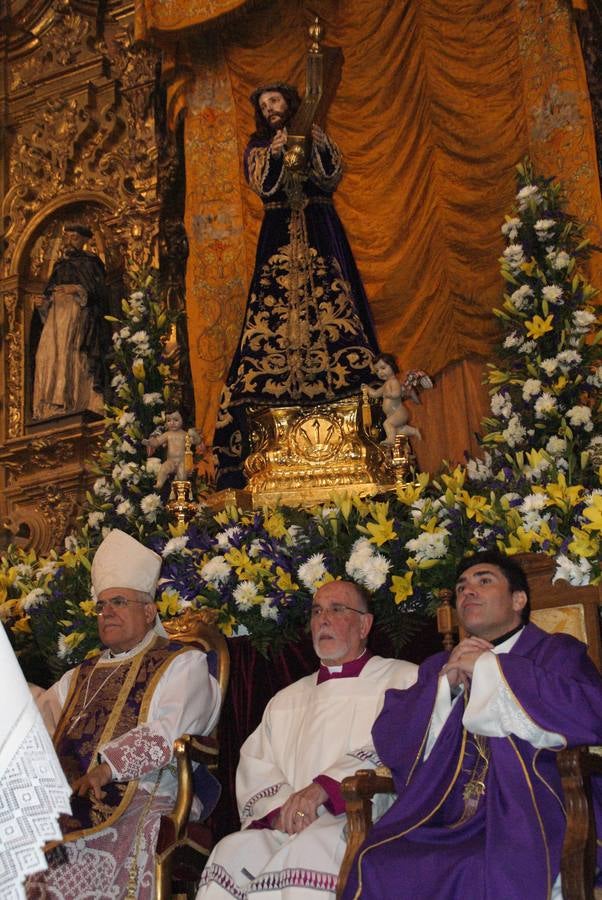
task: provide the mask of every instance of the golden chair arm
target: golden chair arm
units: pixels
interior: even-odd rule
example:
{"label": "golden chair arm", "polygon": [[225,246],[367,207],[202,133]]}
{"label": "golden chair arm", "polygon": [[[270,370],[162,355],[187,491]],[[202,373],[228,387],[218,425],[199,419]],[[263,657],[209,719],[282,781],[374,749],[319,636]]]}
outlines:
{"label": "golden chair arm", "polygon": [[174,755],[176,759],[178,783],[177,794],[173,810],[168,816],[174,824],[176,839],[180,840],[190,816],[194,793],[192,762],[204,763],[210,770],[215,767],[218,757],[218,747],[209,739],[193,735],[185,734],[176,740],[174,744]]}
{"label": "golden chair arm", "polygon": [[372,798],[379,793],[393,793],[395,789],[391,775],[384,766],[376,770],[358,770],[355,774],[344,779],[341,786],[341,790],[346,802],[347,824],[347,844],[345,854],[338,877],[336,899],[340,900],[354,859],[372,824]]}
{"label": "golden chair arm", "polygon": [[173,863],[173,852],[175,847],[184,837],[186,826],[189,820],[194,794],[192,762],[204,763],[210,770],[215,768],[218,757],[218,748],[216,742],[209,738],[185,734],[174,742],[174,755],[176,760],[178,784],[176,799],[172,811],[161,818],[170,822],[172,837],[169,850],[156,854],[155,863],[155,900],[170,900]]}

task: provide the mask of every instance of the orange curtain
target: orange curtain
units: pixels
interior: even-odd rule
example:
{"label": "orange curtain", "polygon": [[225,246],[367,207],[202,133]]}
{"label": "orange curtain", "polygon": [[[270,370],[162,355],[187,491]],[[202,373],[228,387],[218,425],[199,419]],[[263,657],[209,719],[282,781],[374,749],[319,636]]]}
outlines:
{"label": "orange curtain", "polygon": [[[328,130],[343,150],[347,171],[335,199],[366,286],[382,349],[396,354],[403,368],[418,367],[440,377],[413,416],[426,434],[418,456],[425,468],[434,469],[442,458],[457,459],[474,445],[473,433],[486,409],[486,393],[480,385],[481,362],[491,356],[498,330],[490,309],[499,304],[503,288],[497,260],[503,247],[500,225],[513,204],[515,165],[528,151],[540,172],[563,179],[572,210],[588,222],[597,244],[602,239],[602,214],[591,113],[579,45],[570,7],[564,0],[465,0],[398,0],[394,4],[373,0],[277,0],[268,4],[246,6],[245,15],[180,42],[177,63],[191,73],[186,99],[187,225],[191,248],[187,280],[189,330],[199,425],[210,440],[220,388],[238,337],[254,255],[261,205],[243,182],[240,160],[253,124],[248,96],[257,84],[278,78],[303,86],[307,27],[316,11],[326,27],[326,43],[344,48],[342,80],[328,117]],[[178,9],[191,12],[195,4],[179,0]],[[198,3],[199,15],[218,6]]]}
{"label": "orange curtain", "polygon": [[173,35],[192,27],[205,25],[242,10],[249,5],[250,0],[135,0],[135,32],[137,40],[148,40],[152,37],[168,34]]}

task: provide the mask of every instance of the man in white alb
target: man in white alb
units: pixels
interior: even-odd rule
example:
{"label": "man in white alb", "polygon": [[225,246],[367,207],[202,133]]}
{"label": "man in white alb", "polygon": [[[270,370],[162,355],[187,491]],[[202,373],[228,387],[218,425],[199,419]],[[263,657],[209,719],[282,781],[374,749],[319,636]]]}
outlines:
{"label": "man in white alb", "polygon": [[307,900],[312,897],[333,898],[345,846],[344,802],[340,790],[341,780],[358,769],[375,767],[379,762],[372,745],[371,729],[388,687],[405,688],[415,683],[417,667],[410,663],[371,655],[365,645],[373,621],[365,591],[350,582],[334,581],[316,591],[311,613],[311,629],[315,652],[322,662],[318,672],[303,678],[276,694],[267,705],[261,724],[243,745],[237,775],[237,794],[242,831],[225,837],[216,847],[203,872],[197,899],[262,897]]}

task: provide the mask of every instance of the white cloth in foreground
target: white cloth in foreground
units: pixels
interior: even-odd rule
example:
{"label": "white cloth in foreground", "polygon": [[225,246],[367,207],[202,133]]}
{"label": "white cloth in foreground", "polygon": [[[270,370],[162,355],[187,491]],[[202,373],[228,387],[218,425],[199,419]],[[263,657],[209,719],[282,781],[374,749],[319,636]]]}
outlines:
{"label": "white cloth in foreground", "polygon": [[[221,699],[217,681],[209,675],[206,655],[199,650],[191,649],[175,657],[156,684],[145,720],[135,728],[99,747],[101,761],[109,763],[116,782],[138,780],[138,788],[124,814],[112,825],[96,833],[62,845],[67,861],[54,863],[46,874],[28,880],[27,897],[67,900],[85,896],[97,900],[118,900],[125,896],[129,878],[135,863],[137,868],[136,897],[140,900],[151,900],[154,892],[154,851],[161,815],[172,808],[177,788],[176,772],[172,760],[173,742],[184,733],[209,734],[217,722]],[[55,725],[68,694],[75,669],[64,675],[39,701],[47,722]],[[100,658],[104,665],[118,667],[149,647],[157,636],[151,630],[140,643],[130,651],[114,655],[106,651]]]}
{"label": "white cloth in foreground", "polygon": [[45,843],[61,836],[58,820],[59,814],[70,812],[70,790],[49,737],[3,627],[0,622],[0,683],[3,692],[2,713],[0,720],[0,897],[6,900],[26,897],[23,885],[26,876],[45,869],[46,862],[42,849]]}
{"label": "white cloth in foreground", "polygon": [[243,745],[237,776],[237,796],[243,831],[227,836],[215,848],[204,870],[197,899],[263,897],[301,900],[333,898],[340,866],[345,850],[345,813],[332,814],[322,805],[318,819],[302,832],[294,836],[269,828],[248,827],[281,806],[292,793],[305,787],[321,775],[337,783],[360,768],[372,768],[379,764],[371,739],[371,727],[381,708],[385,691],[390,688],[404,689],[415,683],[417,667],[404,661],[371,657],[356,677],[334,678],[318,684],[318,673],[307,676],[276,694],[268,704],[260,725]]}

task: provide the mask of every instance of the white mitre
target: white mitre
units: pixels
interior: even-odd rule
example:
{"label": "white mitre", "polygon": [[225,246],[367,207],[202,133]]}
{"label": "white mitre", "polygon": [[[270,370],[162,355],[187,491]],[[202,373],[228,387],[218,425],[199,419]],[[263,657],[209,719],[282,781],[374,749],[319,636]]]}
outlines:
{"label": "white mitre", "polygon": [[[121,530],[115,528],[107,535],[99,546],[93,559],[91,573],[93,592],[97,596],[107,588],[128,588],[147,593],[154,599],[158,579],[162,563],[161,557],[152,550]],[[168,637],[157,613],[153,630],[160,636]]]}
{"label": "white mitre", "polygon": [[161,557],[152,550],[121,530],[115,529],[108,533],[98,548],[94,557],[91,570],[92,584],[96,595],[109,588],[127,588],[147,593],[154,597],[162,562]]}

